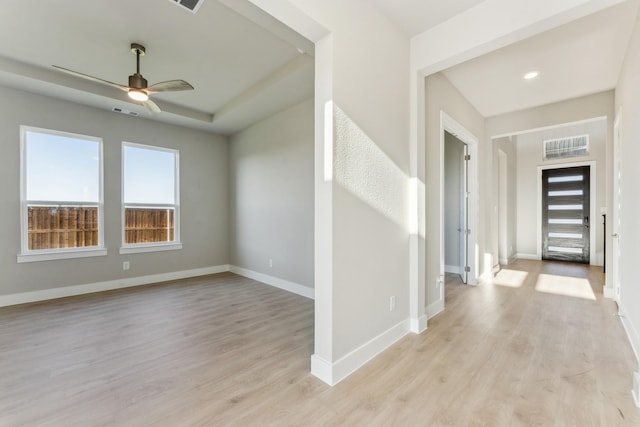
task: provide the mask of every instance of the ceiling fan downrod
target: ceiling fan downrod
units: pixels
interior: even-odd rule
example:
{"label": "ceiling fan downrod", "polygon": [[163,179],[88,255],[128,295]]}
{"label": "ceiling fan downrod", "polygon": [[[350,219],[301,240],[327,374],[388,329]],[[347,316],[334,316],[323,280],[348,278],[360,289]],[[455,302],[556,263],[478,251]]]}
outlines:
{"label": "ceiling fan downrod", "polygon": [[148,87],[148,83],[146,79],[141,75],[140,70],[140,57],[144,55],[146,51],[144,46],[137,43],[131,43],[131,50],[136,56],[136,73],[129,76],[129,86],[133,88],[140,89],[145,89]]}

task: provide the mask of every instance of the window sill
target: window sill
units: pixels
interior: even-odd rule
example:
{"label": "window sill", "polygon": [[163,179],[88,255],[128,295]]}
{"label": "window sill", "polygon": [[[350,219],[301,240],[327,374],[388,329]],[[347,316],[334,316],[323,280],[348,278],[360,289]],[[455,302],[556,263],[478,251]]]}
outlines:
{"label": "window sill", "polygon": [[170,243],[166,244],[152,244],[133,246],[128,246],[119,248],[119,253],[122,254],[143,253],[165,251],[178,250],[182,250],[182,243]]}
{"label": "window sill", "polygon": [[107,256],[107,249],[103,248],[94,249],[72,250],[51,252],[37,253],[37,252],[21,254],[17,254],[17,263],[23,263],[44,261],[66,259],[92,257],[103,256]]}

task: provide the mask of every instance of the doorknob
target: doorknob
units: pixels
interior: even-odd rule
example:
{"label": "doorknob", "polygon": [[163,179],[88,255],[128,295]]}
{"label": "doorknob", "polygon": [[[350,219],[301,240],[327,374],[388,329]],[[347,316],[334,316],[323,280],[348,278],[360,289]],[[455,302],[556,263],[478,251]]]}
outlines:
{"label": "doorknob", "polygon": [[615,234],[612,234],[613,239],[614,238],[618,238],[619,237],[618,233],[613,233]]}

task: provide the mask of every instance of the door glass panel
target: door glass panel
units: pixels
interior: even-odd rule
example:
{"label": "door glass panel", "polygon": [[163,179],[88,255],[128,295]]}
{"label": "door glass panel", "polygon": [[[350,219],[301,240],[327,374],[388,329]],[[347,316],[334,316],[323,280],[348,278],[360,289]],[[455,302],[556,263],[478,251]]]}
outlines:
{"label": "door glass panel", "polygon": [[568,182],[583,181],[583,176],[581,175],[574,175],[572,176],[571,176],[550,177],[548,182],[550,183],[561,182]]}
{"label": "door glass panel", "polygon": [[563,190],[559,191],[549,191],[548,195],[552,197],[555,196],[570,196],[583,195],[583,190]]}
{"label": "door glass panel", "polygon": [[582,205],[549,205],[549,210],[578,210],[582,211],[583,207]]}
{"label": "door glass panel", "polygon": [[582,239],[583,238],[583,234],[575,233],[567,233],[553,232],[549,232],[548,235],[549,237],[556,238],[578,239]]}
{"label": "door glass panel", "polygon": [[575,224],[579,225],[583,223],[583,219],[549,219],[548,222],[550,224]]}
{"label": "door glass panel", "polygon": [[571,248],[565,247],[549,246],[548,249],[549,251],[556,252],[566,253],[581,254],[583,250],[581,249],[583,248]]}

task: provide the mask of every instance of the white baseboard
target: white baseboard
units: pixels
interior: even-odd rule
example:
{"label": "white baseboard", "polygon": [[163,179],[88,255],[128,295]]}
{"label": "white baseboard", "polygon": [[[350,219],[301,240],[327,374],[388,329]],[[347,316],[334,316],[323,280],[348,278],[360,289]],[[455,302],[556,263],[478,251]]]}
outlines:
{"label": "white baseboard", "polygon": [[78,285],[27,292],[0,296],[0,307],[41,301],[111,290],[181,279],[225,272],[229,271],[229,265],[217,266],[174,272],[119,279],[108,281]]}
{"label": "white baseboard", "polygon": [[506,258],[500,258],[499,261],[501,265],[505,265],[506,266],[510,264],[516,260],[517,258],[517,254],[513,254]]}
{"label": "white baseboard", "polygon": [[478,279],[477,283],[469,283],[474,285],[487,284],[491,284],[493,281],[493,274],[491,271],[487,271],[480,275]]}
{"label": "white baseboard", "polygon": [[312,299],[315,297],[315,289],[289,281],[247,269],[238,266],[230,265],[228,270],[234,273],[281,289],[306,297]]}
{"label": "white baseboard", "polygon": [[603,289],[603,293],[604,297],[609,299],[616,300],[615,290],[611,287],[604,286]]}
{"label": "white baseboard", "polygon": [[640,362],[640,336],[635,328],[633,324],[628,317],[625,309],[623,305],[618,304],[618,313],[631,346],[634,354],[636,358],[636,362]]}
{"label": "white baseboard", "polygon": [[[640,335],[628,317],[624,307],[618,300],[618,315],[621,321],[625,331],[633,352],[636,359],[636,363],[640,362]],[[636,406],[640,408],[640,372],[633,372],[633,387],[631,391]]]}
{"label": "white baseboard", "polygon": [[444,301],[443,299],[439,299],[439,300],[435,302],[428,305],[425,309],[425,311],[427,319],[431,319],[432,318],[443,311],[444,311],[445,306],[444,305]]}
{"label": "white baseboard", "polygon": [[399,323],[351,352],[333,363],[315,354],[311,356],[311,373],[315,376],[331,386],[335,385],[402,338],[409,333],[409,322],[408,319]]}
{"label": "white baseboard", "polygon": [[638,372],[634,372],[633,385],[632,393],[634,401],[636,406],[640,408],[640,373]]}
{"label": "white baseboard", "polygon": [[517,253],[516,256],[517,259],[536,260],[540,260],[542,259],[541,256],[537,255],[537,254]]}
{"label": "white baseboard", "polygon": [[410,319],[410,329],[411,333],[420,334],[428,329],[427,328],[428,318],[426,314],[416,319]]}
{"label": "white baseboard", "polygon": [[326,360],[315,354],[311,354],[311,374],[315,376],[324,382],[331,386],[335,385],[333,378],[333,367],[332,363]]}
{"label": "white baseboard", "polygon": [[446,273],[449,273],[462,274],[462,268],[459,266],[457,266],[445,265],[444,269]]}

